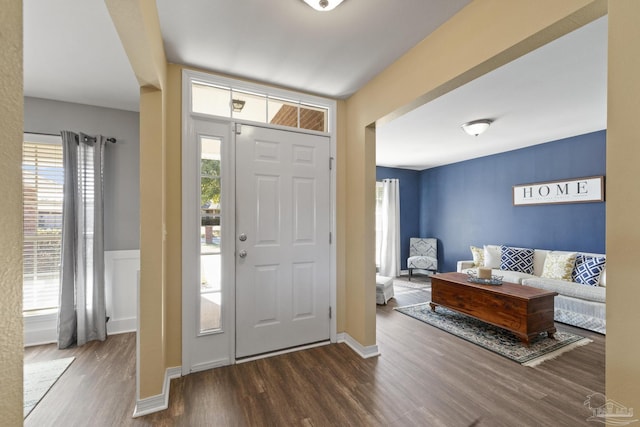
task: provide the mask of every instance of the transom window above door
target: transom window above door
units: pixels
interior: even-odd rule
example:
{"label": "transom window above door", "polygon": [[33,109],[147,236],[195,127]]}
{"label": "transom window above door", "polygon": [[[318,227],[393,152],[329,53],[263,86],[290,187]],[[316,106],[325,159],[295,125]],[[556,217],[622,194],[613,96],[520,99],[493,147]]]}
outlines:
{"label": "transom window above door", "polygon": [[269,93],[263,93],[233,86],[214,84],[193,78],[190,82],[191,102],[191,112],[219,117],[235,119],[314,131],[325,133],[329,133],[329,110],[326,106],[317,105]]}

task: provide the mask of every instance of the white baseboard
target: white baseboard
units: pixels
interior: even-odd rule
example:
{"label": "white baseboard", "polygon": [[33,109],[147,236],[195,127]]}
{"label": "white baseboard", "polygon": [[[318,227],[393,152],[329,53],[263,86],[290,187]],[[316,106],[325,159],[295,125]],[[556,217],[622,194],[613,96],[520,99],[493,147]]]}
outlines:
{"label": "white baseboard", "polygon": [[379,356],[380,354],[379,350],[377,345],[364,346],[348,334],[344,332],[337,334],[337,343],[346,343],[350,348],[364,359]]}
{"label": "white baseboard", "polygon": [[137,399],[133,415],[134,418],[146,415],[164,410],[168,408],[170,385],[170,380],[174,378],[179,378],[181,375],[181,367],[174,367],[166,369],[162,393],[157,395],[142,399]]}
{"label": "white baseboard", "polygon": [[57,343],[57,311],[56,313],[52,313],[28,316],[24,316],[23,320],[24,328],[24,346],[26,347],[44,344]]}
{"label": "white baseboard", "polygon": [[137,324],[137,319],[135,316],[130,318],[118,319],[110,319],[107,324],[107,331],[109,335],[121,334],[122,333],[136,332]]}
{"label": "white baseboard", "polygon": [[[24,347],[36,346],[46,344],[57,343],[57,314],[52,315],[24,317]],[[124,333],[136,332],[137,319],[135,317],[127,319],[110,319],[107,325],[107,335],[114,335]]]}

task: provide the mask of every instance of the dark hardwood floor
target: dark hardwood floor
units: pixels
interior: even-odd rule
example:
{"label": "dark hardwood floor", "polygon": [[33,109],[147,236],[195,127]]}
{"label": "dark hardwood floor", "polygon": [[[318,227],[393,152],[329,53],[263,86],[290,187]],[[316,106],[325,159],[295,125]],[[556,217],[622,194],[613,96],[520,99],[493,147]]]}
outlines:
{"label": "dark hardwood floor", "polygon": [[428,301],[429,293],[419,289],[396,287],[396,298],[377,310],[379,357],[363,360],[344,344],[335,344],[199,373],[172,380],[169,410],[135,419],[131,418],[135,396],[135,334],[111,335],[105,343],[92,343],[80,349],[58,350],[53,345],[25,348],[25,363],[74,355],[78,358],[25,420],[25,426],[345,426],[471,426],[475,421],[477,426],[571,426],[592,425],[585,420],[592,414],[582,403],[593,392],[605,393],[605,338],[601,335],[557,323],[558,329],[571,331],[591,338],[593,342],[533,368],[523,367],[509,360],[393,310],[394,306]]}

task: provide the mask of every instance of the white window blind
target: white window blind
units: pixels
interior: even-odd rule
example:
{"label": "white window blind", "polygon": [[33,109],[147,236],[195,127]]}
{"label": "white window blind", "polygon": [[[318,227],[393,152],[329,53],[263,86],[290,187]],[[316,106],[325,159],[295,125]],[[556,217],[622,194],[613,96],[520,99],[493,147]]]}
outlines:
{"label": "white window blind", "polygon": [[59,287],[63,194],[63,186],[64,180],[61,138],[26,134],[23,148],[23,233],[23,308],[24,312],[47,309],[57,308]]}

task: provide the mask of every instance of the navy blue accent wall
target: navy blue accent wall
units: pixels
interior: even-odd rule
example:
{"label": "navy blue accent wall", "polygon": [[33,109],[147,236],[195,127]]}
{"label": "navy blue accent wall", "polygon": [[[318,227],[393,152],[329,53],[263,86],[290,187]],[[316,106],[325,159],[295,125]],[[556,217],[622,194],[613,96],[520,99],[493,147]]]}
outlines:
{"label": "navy blue accent wall", "polygon": [[439,238],[439,271],[455,271],[457,261],[471,259],[469,245],[498,244],[555,250],[566,250],[605,253],[605,202],[589,203],[555,204],[532,206],[512,206],[512,186],[522,184],[592,176],[605,175],[606,130],[592,133],[426,170],[420,171],[420,235]]}
{"label": "navy blue accent wall", "polygon": [[380,181],[384,179],[399,179],[400,201],[400,221],[401,269],[405,270],[407,267],[407,260],[409,252],[409,241],[410,237],[420,237],[419,233],[420,225],[419,221],[420,215],[419,187],[420,179],[420,171],[395,168],[380,167],[376,167],[376,180]]}

